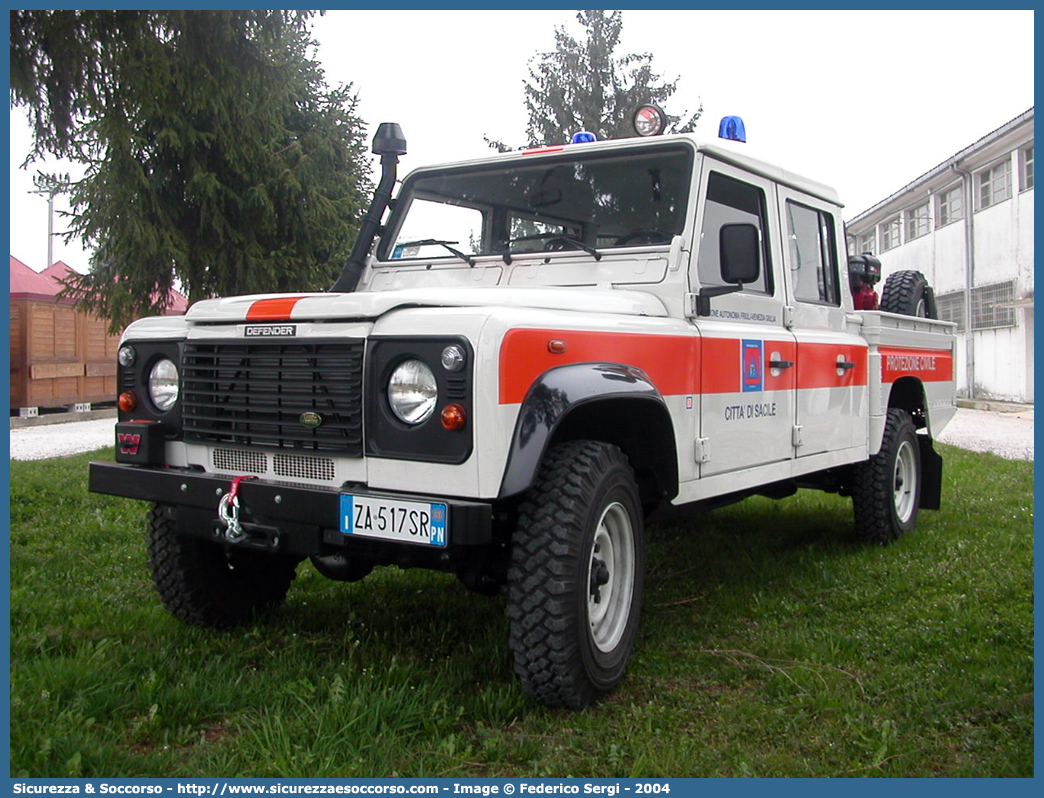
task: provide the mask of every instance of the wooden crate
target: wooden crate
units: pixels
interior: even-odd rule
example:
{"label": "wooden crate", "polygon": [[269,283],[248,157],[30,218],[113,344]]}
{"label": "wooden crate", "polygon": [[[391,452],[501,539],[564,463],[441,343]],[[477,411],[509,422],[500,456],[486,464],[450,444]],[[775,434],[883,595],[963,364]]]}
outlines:
{"label": "wooden crate", "polygon": [[111,402],[116,400],[116,355],[119,338],[106,332],[106,322],[78,311],[70,302],[36,296],[20,297],[12,295],[10,323],[11,407],[61,407],[73,404]]}

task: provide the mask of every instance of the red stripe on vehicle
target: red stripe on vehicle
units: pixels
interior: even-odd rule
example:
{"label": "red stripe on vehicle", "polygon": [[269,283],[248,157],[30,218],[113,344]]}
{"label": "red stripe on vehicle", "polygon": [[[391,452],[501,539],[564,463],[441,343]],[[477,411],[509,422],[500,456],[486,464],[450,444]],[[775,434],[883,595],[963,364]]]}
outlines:
{"label": "red stripe on vehicle", "polygon": [[[800,343],[799,348],[797,381],[800,389],[843,387],[866,385],[868,381],[868,348],[865,346],[822,343]],[[842,364],[855,364],[845,368]]]}
{"label": "red stripe on vehicle", "polygon": [[[645,372],[663,396],[735,393],[742,392],[742,338],[702,338],[698,336],[671,336],[581,331],[516,329],[507,332],[500,353],[500,404],[522,403],[532,385],[542,374],[558,366],[580,363],[613,363],[635,367]],[[848,387],[866,385],[868,380],[868,352],[866,346],[763,340],[762,391]],[[549,349],[552,341],[564,343],[564,351],[556,354]],[[851,368],[843,368],[841,363],[855,363]],[[772,361],[783,361],[775,369]]]}
{"label": "red stripe on vehicle", "polygon": [[293,307],[304,297],[288,297],[265,299],[255,301],[248,310],[246,317],[246,321],[283,321],[290,320]]}
{"label": "red stripe on vehicle", "polygon": [[[697,371],[699,339],[695,336],[666,336],[582,331],[513,329],[506,334],[500,351],[500,404],[521,403],[535,380],[546,371],[559,366],[580,363],[612,363],[632,366],[645,371],[662,395],[694,394],[700,392]],[[552,340],[564,342],[566,350],[559,354],[550,352],[549,344]]]}
{"label": "red stripe on vehicle", "polygon": [[883,383],[892,383],[903,377],[912,376],[926,382],[948,381],[953,379],[953,354],[947,350],[933,350],[902,348],[881,347],[879,351],[881,358],[882,379]]}
{"label": "red stripe on vehicle", "polygon": [[554,146],[549,146],[532,148],[521,151],[523,155],[539,154],[560,152],[565,150],[565,145],[556,145]]}

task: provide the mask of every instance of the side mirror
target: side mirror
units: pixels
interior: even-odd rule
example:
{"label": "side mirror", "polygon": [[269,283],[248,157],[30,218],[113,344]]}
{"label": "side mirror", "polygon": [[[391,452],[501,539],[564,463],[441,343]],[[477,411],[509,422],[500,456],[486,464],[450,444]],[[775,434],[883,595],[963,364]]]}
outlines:
{"label": "side mirror", "polygon": [[745,223],[724,224],[720,229],[719,238],[721,276],[724,282],[735,285],[749,284],[757,281],[760,275],[760,234],[756,225]]}
{"label": "side mirror", "polygon": [[698,294],[689,294],[691,306],[689,314],[699,316],[709,316],[711,312],[710,299],[741,291],[744,284],[756,282],[760,276],[761,243],[759,229],[755,225],[747,223],[724,224],[719,230],[719,259],[721,278],[726,285],[703,288]]}

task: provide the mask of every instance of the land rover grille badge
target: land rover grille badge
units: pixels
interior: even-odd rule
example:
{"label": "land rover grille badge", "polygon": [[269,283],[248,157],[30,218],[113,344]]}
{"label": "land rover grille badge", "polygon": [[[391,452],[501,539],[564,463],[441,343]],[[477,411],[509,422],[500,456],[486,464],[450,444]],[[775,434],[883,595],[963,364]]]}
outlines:
{"label": "land rover grille badge", "polygon": [[322,424],[323,420],[322,416],[315,412],[307,411],[309,412],[302,413],[299,418],[300,423],[307,428],[314,429],[318,427]]}

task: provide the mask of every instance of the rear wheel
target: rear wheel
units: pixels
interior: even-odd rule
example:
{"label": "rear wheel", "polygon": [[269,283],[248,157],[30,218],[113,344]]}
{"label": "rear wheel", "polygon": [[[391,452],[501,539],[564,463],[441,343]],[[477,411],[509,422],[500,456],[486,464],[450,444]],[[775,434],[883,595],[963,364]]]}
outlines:
{"label": "rear wheel", "polygon": [[643,522],[639,495],[627,457],[615,446],[583,440],[556,446],[548,453],[533,488],[520,509],[519,523],[513,539],[512,566],[508,574],[510,634],[509,644],[514,656],[515,670],[528,694],[548,705],[582,709],[613,689],[622,679],[634,645],[642,597],[644,561]]}
{"label": "rear wheel", "polygon": [[888,277],[882,290],[880,310],[905,315],[934,319],[938,316],[933,292],[923,274],[918,271],[904,270],[893,273]]}
{"label": "rear wheel", "polygon": [[221,628],[233,626],[249,619],[257,610],[283,601],[294,577],[298,559],[259,551],[231,548],[200,538],[179,534],[168,506],[157,504],[150,510],[147,535],[150,564],[155,585],[164,604],[176,618],[196,625]]}
{"label": "rear wheel", "polygon": [[852,488],[853,505],[857,534],[866,541],[886,545],[912,529],[916,523],[920,501],[921,477],[920,449],[912,419],[905,410],[889,409],[881,449],[875,456],[855,467]]}

